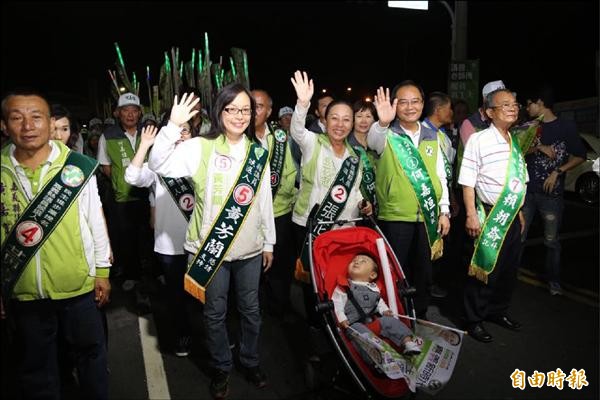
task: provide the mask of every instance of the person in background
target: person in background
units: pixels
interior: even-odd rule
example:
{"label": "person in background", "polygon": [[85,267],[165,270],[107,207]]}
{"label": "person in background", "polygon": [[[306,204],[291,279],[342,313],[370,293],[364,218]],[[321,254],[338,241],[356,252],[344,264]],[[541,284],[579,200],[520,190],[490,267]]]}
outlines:
{"label": "person in background", "polygon": [[334,101],[334,97],[330,94],[325,92],[321,92],[316,96],[317,104],[314,113],[316,119],[310,123],[307,127],[308,130],[315,133],[325,133],[326,119],[325,112],[329,104]]}
{"label": "person in background", "polygon": [[139,123],[142,109],[140,104],[139,97],[132,93],[125,93],[119,97],[117,110],[119,118],[119,124],[110,126],[99,139],[98,150],[98,160],[105,175],[111,179],[112,187],[114,194],[115,207],[111,222],[116,226],[118,237],[112,242],[115,246],[115,260],[125,279],[122,285],[123,290],[128,291],[136,289],[135,295],[138,311],[144,313],[150,311],[150,303],[147,295],[138,284],[142,278],[142,274],[146,275],[152,264],[152,235],[148,222],[150,218],[150,209],[148,201],[148,190],[144,188],[133,187],[124,180],[125,170],[133,158],[140,142],[139,137],[140,132]]}
{"label": "person in background", "polygon": [[[176,334],[174,345],[174,354],[179,357],[184,357],[189,354],[191,342],[191,324],[187,311],[192,299],[184,290],[184,276],[187,270],[187,256],[184,250],[185,234],[194,203],[192,185],[184,178],[177,179],[160,177],[148,167],[144,161],[155,139],[157,128],[152,126],[147,126],[142,129],[140,145],[131,163],[125,171],[125,179],[129,184],[150,189],[150,203],[154,205],[151,210],[154,234],[154,250],[157,255],[158,261],[164,275],[167,288],[167,300],[169,313],[174,323]],[[188,121],[181,125],[181,135],[179,144],[192,138],[190,125]]]}
{"label": "person in background", "polygon": [[151,113],[147,113],[142,116],[141,121],[141,126],[143,127],[152,126],[157,127],[158,123],[156,117]]}
{"label": "person in background", "polygon": [[538,210],[544,226],[544,244],[546,248],[545,275],[549,290],[551,295],[562,295],[560,280],[561,247],[559,235],[564,207],[564,191],[565,173],[583,162],[586,157],[586,150],[578,133],[574,122],[556,116],[552,110],[554,103],[554,96],[552,88],[546,87],[528,98],[526,110],[531,118],[536,118],[543,115],[543,120],[541,126],[542,131],[539,144],[533,146],[526,158],[530,181],[527,187],[527,194],[523,210],[525,224],[522,242],[526,240],[528,230]]}
{"label": "person in background", "polygon": [[[194,110],[199,112],[195,114],[190,122],[192,129],[192,135],[193,137],[206,135],[210,130],[211,124],[210,117],[206,114],[204,109],[202,108],[201,93],[197,88],[185,85],[180,88],[179,93],[179,99],[186,93],[193,93],[194,99],[198,98],[198,103],[194,106]],[[168,122],[168,116],[166,116],[166,122]]]}
{"label": "person in background", "polygon": [[52,139],[59,140],[69,148],[75,151],[82,152],[77,149],[77,143],[80,137],[78,124],[65,107],[59,104],[53,104],[51,107],[51,115],[55,120],[55,126]]}
{"label": "person in background", "polygon": [[289,245],[295,242],[292,220],[292,211],[297,191],[294,184],[297,171],[290,150],[289,131],[275,127],[270,127],[267,121],[272,111],[272,100],[270,96],[265,90],[256,89],[251,92],[256,104],[255,133],[262,146],[269,151],[273,205],[277,242],[274,247],[274,259],[272,268],[265,274],[266,302],[266,310],[276,317],[282,319],[290,307],[290,290],[294,272],[294,264],[297,257],[295,246]]}

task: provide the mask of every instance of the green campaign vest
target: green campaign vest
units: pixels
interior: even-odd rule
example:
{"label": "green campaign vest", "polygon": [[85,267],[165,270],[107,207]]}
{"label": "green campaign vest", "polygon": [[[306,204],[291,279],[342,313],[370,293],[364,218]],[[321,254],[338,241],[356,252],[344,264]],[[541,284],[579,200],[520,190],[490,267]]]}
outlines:
{"label": "green campaign vest", "polygon": [[[46,297],[53,299],[64,299],[73,297],[93,290],[95,277],[90,276],[90,268],[86,258],[80,229],[79,212],[79,204],[76,200],[65,214],[60,222],[38,251],[29,262],[14,287],[12,297],[23,301],[40,299]],[[2,149],[0,178],[1,222],[0,236],[2,245],[20,216],[28,206],[29,202],[12,166],[9,153],[10,147]],[[70,150],[58,140],[53,142],[60,147],[60,154],[57,159],[53,161],[47,173],[42,180],[45,186],[60,171],[66,160]]]}
{"label": "green campaign vest", "polygon": [[[271,169],[271,185],[273,186],[273,179],[278,179],[279,179],[278,186],[273,202],[273,207],[274,217],[278,217],[291,212],[296,198],[297,189],[295,187],[295,183],[296,169],[293,160],[289,144],[286,141],[285,146],[285,150],[282,173],[275,178],[273,169]],[[274,154],[273,148],[275,139],[274,134],[267,136],[269,155],[271,161]],[[270,127],[273,132],[275,130]]]}
{"label": "green campaign vest", "polygon": [[[411,184],[402,170],[395,155],[389,145],[386,146],[378,161],[375,187],[378,201],[379,209],[378,219],[386,221],[397,221],[414,222],[423,220],[418,204],[411,190]],[[438,154],[437,133],[421,125],[421,140],[418,149],[427,171],[432,180],[436,202],[439,203],[442,193],[441,183],[437,175],[436,167]],[[403,133],[402,128],[394,125],[388,130],[387,135]]]}
{"label": "green campaign vest", "polygon": [[[148,192],[146,188],[141,188],[130,185],[125,180],[125,170],[133,158],[138,148],[141,141],[138,136],[135,149],[133,149],[129,140],[123,130],[118,126],[113,126],[107,130],[104,134],[106,141],[106,149],[108,156],[111,161],[111,180],[116,202],[124,202],[136,200],[147,200],[148,196]],[[142,134],[138,132],[138,135]]]}

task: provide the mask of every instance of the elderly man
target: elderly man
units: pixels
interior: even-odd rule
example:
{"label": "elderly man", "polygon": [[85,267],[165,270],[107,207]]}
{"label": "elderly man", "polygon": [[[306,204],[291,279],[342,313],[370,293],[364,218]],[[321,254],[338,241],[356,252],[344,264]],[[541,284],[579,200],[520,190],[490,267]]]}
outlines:
{"label": "elderly man", "polygon": [[[115,247],[115,260],[120,270],[124,275],[123,289],[127,291],[133,289],[141,278],[142,260],[150,260],[152,236],[149,226],[150,210],[148,199],[148,190],[130,185],[125,180],[125,171],[133,158],[140,144],[140,130],[139,123],[142,112],[139,97],[132,93],[125,93],[119,97],[117,111],[119,123],[109,127],[105,130],[99,141],[97,158],[105,175],[111,179],[115,203],[115,214],[110,222],[116,225],[118,236],[117,240],[112,240]],[[148,306],[148,300],[138,295],[138,303],[145,308]]]}
{"label": "elderly man", "polygon": [[[265,284],[267,297],[266,309],[273,315],[282,319],[290,304],[290,290],[293,277],[294,267],[297,256],[294,246],[290,245],[295,242],[291,216],[297,190],[295,186],[296,168],[290,151],[289,130],[289,121],[288,129],[270,128],[267,120],[272,111],[272,100],[270,96],[265,90],[256,89],[251,92],[256,104],[255,132],[262,145],[269,150],[269,154],[271,177],[271,185],[277,242],[274,247],[274,261],[272,267],[266,274]],[[290,119],[293,112],[290,108]],[[281,109],[278,114],[282,115]]]}
{"label": "elderly man", "polygon": [[74,352],[82,398],[108,399],[107,349],[100,307],[110,300],[110,284],[108,279],[110,263],[110,247],[94,172],[98,166],[95,160],[70,150],[59,141],[49,140],[55,125],[46,99],[39,94],[29,91],[14,91],[2,100],[2,129],[9,134],[12,142],[1,151],[1,193],[2,317],[10,300],[10,308],[6,311],[15,321],[19,346],[17,374],[23,398],[45,398],[58,399],[61,395],[57,356],[57,344],[60,336]]}
{"label": "elderly man", "polygon": [[464,294],[465,315],[469,334],[475,339],[482,342],[490,342],[494,339],[486,330],[482,323],[485,319],[517,332],[522,325],[506,316],[516,282],[519,254],[521,246],[521,236],[524,224],[523,214],[520,210],[524,202],[528,177],[525,162],[516,140],[512,140],[508,129],[517,120],[520,108],[513,93],[503,87],[488,94],[485,103],[485,112],[491,122],[490,127],[475,133],[468,139],[458,181],[463,187],[463,194],[466,213],[466,230],[471,237],[476,238],[474,251],[469,267],[469,277],[466,284]]}

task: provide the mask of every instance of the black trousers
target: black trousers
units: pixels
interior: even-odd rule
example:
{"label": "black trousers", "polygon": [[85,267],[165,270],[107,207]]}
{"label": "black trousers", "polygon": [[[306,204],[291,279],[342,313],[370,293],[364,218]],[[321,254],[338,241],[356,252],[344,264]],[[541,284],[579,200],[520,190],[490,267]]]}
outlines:
{"label": "black trousers", "polygon": [[399,261],[408,281],[417,291],[413,299],[415,310],[418,316],[424,316],[430,301],[429,288],[432,282],[432,272],[431,251],[428,240],[425,226],[423,222],[379,221],[378,224],[391,246]]}
{"label": "black trousers", "polygon": [[[499,254],[495,268],[488,276],[488,283],[486,284],[470,276],[466,280],[464,295],[465,319],[468,324],[478,323],[490,317],[503,315],[507,312],[516,283],[519,257],[521,246],[521,224],[517,215],[509,228]],[[489,213],[489,208],[485,210]]]}
{"label": "black trousers", "polygon": [[282,315],[289,308],[290,298],[290,290],[293,277],[296,260],[298,256],[297,248],[292,221],[292,212],[275,218],[275,224],[277,241],[274,247],[274,257],[272,266],[265,276],[265,282],[267,298],[267,308],[276,315]]}
{"label": "black trousers", "polygon": [[119,238],[115,245],[114,252],[115,262],[122,271],[125,279],[140,280],[142,268],[142,260],[151,264],[153,256],[152,248],[154,242],[149,224],[150,216],[150,210],[148,200],[137,200],[126,202],[116,202],[115,213],[116,220],[113,221],[117,228]]}

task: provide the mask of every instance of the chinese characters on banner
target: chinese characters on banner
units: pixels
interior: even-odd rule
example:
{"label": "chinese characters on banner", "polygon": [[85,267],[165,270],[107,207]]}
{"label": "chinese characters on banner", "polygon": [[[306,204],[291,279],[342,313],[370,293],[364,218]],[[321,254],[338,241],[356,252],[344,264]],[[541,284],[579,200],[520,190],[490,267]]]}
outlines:
{"label": "chinese characters on banner", "polygon": [[469,107],[470,112],[474,112],[479,106],[481,95],[479,89],[479,60],[469,60],[459,61],[455,60],[450,62],[448,80],[448,94],[454,99],[462,99],[466,101]]}

